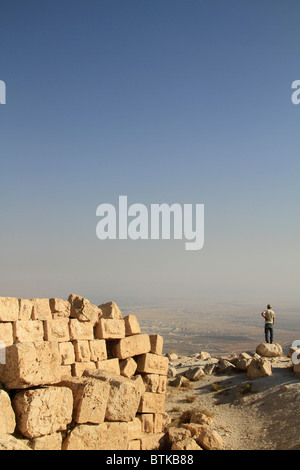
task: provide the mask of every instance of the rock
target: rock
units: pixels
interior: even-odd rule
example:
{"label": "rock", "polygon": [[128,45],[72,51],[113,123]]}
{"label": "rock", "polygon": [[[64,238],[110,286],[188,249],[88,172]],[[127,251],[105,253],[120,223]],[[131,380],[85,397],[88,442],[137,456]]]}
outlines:
{"label": "rock", "polygon": [[142,333],[136,316],[134,315],[128,315],[124,317],[125,327],[125,336],[129,336]]}
{"label": "rock", "polygon": [[146,389],[147,392],[158,393],[165,393],[167,385],[167,377],[156,374],[143,374],[143,379]]}
{"label": "rock", "polygon": [[137,359],[137,371],[142,373],[146,373],[162,375],[167,375],[169,362],[168,358],[164,356],[160,356],[155,354],[149,353],[140,355]]}
{"label": "rock", "polygon": [[192,381],[197,381],[201,379],[201,378],[205,376],[205,371],[204,373],[203,367],[193,367],[184,372],[184,376],[188,379]]}
{"label": "rock", "polygon": [[128,446],[128,423],[103,423],[98,425],[81,424],[76,426],[67,436],[63,443],[62,449],[65,450],[127,450]]}
{"label": "rock", "polygon": [[196,442],[193,438],[187,438],[180,441],[176,442],[172,445],[171,450],[193,451],[194,450],[203,450]]}
{"label": "rock", "polygon": [[236,364],[236,368],[243,371],[247,371],[247,367],[248,367],[252,359],[252,356],[251,356],[247,353],[244,352],[239,354],[238,360]]}
{"label": "rock", "polygon": [[61,299],[57,298],[52,298],[49,300],[50,308],[54,318],[61,317],[69,317],[71,312],[71,305],[69,301],[65,301]]}
{"label": "rock", "polygon": [[216,367],[217,372],[220,373],[224,374],[225,373],[229,373],[234,372],[236,368],[232,363],[225,359],[223,359],[221,358],[217,364]]}
{"label": "rock", "polygon": [[102,314],[101,309],[98,307],[92,304],[86,299],[78,295],[71,294],[68,299],[71,306],[70,317],[77,319],[81,322],[91,322],[94,326]]}
{"label": "rock", "polygon": [[108,340],[113,339],[118,339],[125,338],[125,323],[123,319],[112,319],[100,318],[96,326],[95,330],[95,334],[96,338]]}
{"label": "rock", "polygon": [[48,320],[52,319],[52,315],[50,307],[49,299],[40,299],[34,298],[36,299],[32,299],[33,308],[32,313],[32,319],[35,320]]}
{"label": "rock", "polygon": [[269,357],[279,357],[283,355],[283,353],[281,345],[277,343],[271,343],[273,344],[267,343],[262,343],[258,345],[256,349],[256,353],[262,356]]}
{"label": "rock", "polygon": [[17,298],[5,297],[0,297],[0,322],[10,322],[17,321],[19,316],[19,302]]}
{"label": "rock", "polygon": [[189,429],[180,428],[172,426],[168,429],[167,433],[167,437],[170,448],[171,448],[173,444],[191,437],[191,433]]}
{"label": "rock", "polygon": [[161,413],[164,411],[165,399],[165,394],[159,394],[150,392],[146,392],[142,395],[138,408],[138,412],[141,413]]}
{"label": "rock", "polygon": [[178,355],[174,353],[170,353],[166,355],[168,356],[166,357],[168,357],[170,361],[174,361],[178,360]]}
{"label": "rock", "polygon": [[30,320],[32,316],[33,304],[32,300],[26,299],[19,299],[19,314],[18,319],[21,320]]}
{"label": "rock", "polygon": [[45,341],[49,341],[66,342],[70,340],[69,325],[69,318],[59,317],[58,318],[44,321]]}
{"label": "rock", "polygon": [[35,450],[41,451],[42,450],[61,450],[62,446],[62,434],[59,432],[51,434],[32,439],[29,444],[32,449]]}
{"label": "rock", "polygon": [[26,437],[33,438],[53,433],[57,431],[65,430],[72,419],[73,403],[73,398],[72,391],[66,387],[53,387],[55,386],[37,389],[21,391],[16,394],[13,400],[13,407],[15,411],[18,430]]}
{"label": "rock", "polygon": [[205,375],[212,375],[214,373],[216,366],[216,364],[213,363],[205,365],[204,370]]}
{"label": "rock", "polygon": [[158,450],[162,448],[163,449],[164,448],[165,438],[165,434],[163,433],[159,433],[157,434],[147,434],[143,436],[140,440],[141,446],[141,450]]}
{"label": "rock", "polygon": [[130,378],[135,374],[137,368],[137,364],[135,360],[131,357],[120,361],[120,372],[122,376]]}
{"label": "rock", "polygon": [[32,450],[27,444],[28,440],[18,439],[11,435],[2,435],[4,436],[0,436],[0,451],[3,450],[7,451],[8,450],[22,450],[20,451],[28,450]]}
{"label": "rock", "polygon": [[71,341],[78,340],[94,340],[94,334],[93,323],[91,322],[84,322],[80,321],[76,318],[69,319],[70,339]]}
{"label": "rock", "polygon": [[13,343],[13,323],[8,322],[6,323],[0,323],[0,338],[3,343],[4,341],[5,347],[11,346]]}
{"label": "rock", "polygon": [[201,360],[207,360],[211,359],[211,355],[207,352],[201,351],[198,355],[198,359]]}
{"label": "rock", "polygon": [[183,376],[178,374],[175,378],[174,380],[170,380],[169,383],[170,386],[177,387],[182,387],[187,386],[190,382],[190,380]]}
{"label": "rock", "polygon": [[221,436],[214,430],[204,429],[197,438],[196,441],[203,449],[208,450],[222,450],[224,447],[224,442]]}
{"label": "rock", "polygon": [[160,335],[149,335],[150,339],[151,348],[150,352],[154,354],[161,355],[162,355],[163,351],[163,337]]}
{"label": "rock", "polygon": [[111,302],[109,302],[99,305],[99,307],[101,310],[102,314],[102,318],[115,319],[123,319],[121,311],[115,302],[109,301]]}
{"label": "rock", "polygon": [[8,434],[13,434],[16,424],[15,416],[11,403],[9,395],[3,390],[0,390],[0,436],[2,436]]}
{"label": "rock", "polygon": [[209,416],[203,413],[194,410],[191,412],[190,421],[191,423],[195,423],[203,425],[208,425],[212,424],[213,420],[212,417]]}
{"label": "rock", "polygon": [[170,378],[175,378],[177,374],[177,372],[176,368],[170,365],[168,367],[167,377]]}
{"label": "rock", "polygon": [[[136,334],[138,335],[129,336],[119,340],[119,341],[114,342],[111,348],[112,355],[120,359],[125,359],[129,357],[140,355],[150,352],[151,346],[149,335],[145,334]],[[140,372],[139,367],[138,370]]]}
{"label": "rock", "polygon": [[182,422],[181,427],[190,431],[191,435],[194,439],[197,439],[200,435],[206,428],[207,425],[206,424],[202,424],[196,423],[190,422],[192,423],[183,423]]}
{"label": "rock", "polygon": [[91,361],[96,362],[100,361],[108,359],[107,358],[107,353],[106,340],[96,339],[89,341],[90,352],[91,354]]}
{"label": "rock", "polygon": [[272,367],[270,362],[266,359],[264,359],[257,355],[255,355],[251,361],[247,369],[247,377],[250,379],[254,379],[272,375]]}
{"label": "rock", "polygon": [[104,360],[97,362],[97,369],[104,371],[111,372],[115,374],[120,375],[120,364],[118,359],[117,358],[114,358],[110,359]]}

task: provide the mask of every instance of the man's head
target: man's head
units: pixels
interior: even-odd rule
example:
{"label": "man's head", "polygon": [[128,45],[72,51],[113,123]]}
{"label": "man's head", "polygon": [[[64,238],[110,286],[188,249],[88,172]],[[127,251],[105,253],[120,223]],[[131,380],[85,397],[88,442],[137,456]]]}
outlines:
{"label": "man's head", "polygon": [[272,307],[271,303],[270,305],[269,303],[267,306],[267,309],[271,309]]}

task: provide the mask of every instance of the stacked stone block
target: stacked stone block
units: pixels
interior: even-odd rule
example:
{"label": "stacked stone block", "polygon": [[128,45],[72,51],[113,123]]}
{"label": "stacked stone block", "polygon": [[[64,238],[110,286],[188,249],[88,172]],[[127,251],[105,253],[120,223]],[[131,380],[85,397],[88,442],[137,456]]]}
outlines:
{"label": "stacked stone block", "polygon": [[[168,365],[168,358],[163,355],[163,338],[158,335],[142,334],[136,315],[123,316],[118,306],[113,301],[97,306],[79,295],[70,295],[67,301],[60,299],[30,299],[0,298],[0,347],[4,345],[5,349],[0,356],[6,360],[0,365],[0,382],[3,386],[1,399],[9,408],[4,418],[0,415],[0,435],[20,433],[32,449],[72,450],[76,449],[125,450],[149,450],[161,448],[163,440],[164,410]],[[9,425],[3,424],[8,415],[10,419]]]}

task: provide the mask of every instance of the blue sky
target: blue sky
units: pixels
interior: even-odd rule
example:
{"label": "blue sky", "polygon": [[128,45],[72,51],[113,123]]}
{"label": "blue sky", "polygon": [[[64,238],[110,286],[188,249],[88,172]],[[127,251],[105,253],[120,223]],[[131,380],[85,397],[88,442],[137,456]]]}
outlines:
{"label": "blue sky", "polygon": [[[0,79],[6,82],[8,104],[0,106],[0,147],[1,169],[0,204],[1,223],[0,240],[0,295],[22,297],[67,297],[69,293],[78,293],[98,302],[113,299],[121,303],[127,300],[182,298],[275,302],[299,301],[299,137],[300,107],[291,103],[291,83],[299,78],[300,9],[299,0],[204,1],[197,0],[0,0]],[[205,207],[205,246],[200,252],[185,252],[183,241],[98,240],[96,236],[96,207],[102,203],[117,204],[119,195],[127,195],[130,203],[203,203]]]}

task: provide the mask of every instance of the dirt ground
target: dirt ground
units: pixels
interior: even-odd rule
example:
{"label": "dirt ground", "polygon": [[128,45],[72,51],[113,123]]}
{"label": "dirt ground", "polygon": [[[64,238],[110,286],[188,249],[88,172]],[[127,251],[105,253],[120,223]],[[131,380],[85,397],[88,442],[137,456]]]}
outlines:
{"label": "dirt ground", "polygon": [[[221,435],[225,444],[225,450],[300,450],[300,379],[294,375],[290,358],[283,357],[270,359],[272,363],[272,376],[251,380],[247,379],[245,372],[235,372],[228,374],[207,375],[196,382],[190,382],[190,388],[168,386],[166,404],[166,411],[174,421],[185,411],[197,408],[213,414],[213,423],[211,427]],[[177,373],[181,373],[190,368],[204,363],[192,357],[182,357],[170,364],[176,367]]]}

